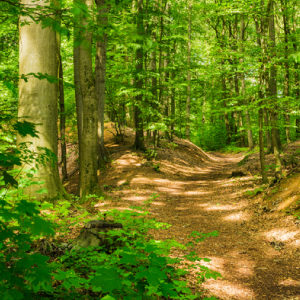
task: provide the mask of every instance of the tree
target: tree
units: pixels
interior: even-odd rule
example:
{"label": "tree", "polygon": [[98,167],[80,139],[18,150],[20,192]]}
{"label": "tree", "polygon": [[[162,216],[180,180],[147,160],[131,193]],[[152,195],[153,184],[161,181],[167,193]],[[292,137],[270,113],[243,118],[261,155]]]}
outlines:
{"label": "tree", "polygon": [[[50,27],[43,28],[41,22],[35,22],[31,16],[21,14],[19,31],[20,37],[19,42],[19,71],[21,78],[19,82],[19,96],[18,117],[20,122],[24,121],[34,123],[38,132],[38,137],[23,136],[18,133],[17,140],[18,147],[25,143],[34,154],[34,158],[38,159],[46,154],[46,159],[37,161],[38,169],[38,173],[34,175],[35,180],[44,182],[36,185],[32,185],[25,190],[32,197],[42,198],[44,194],[36,194],[37,191],[44,187],[48,192],[47,197],[54,198],[64,194],[63,188],[59,177],[57,160],[58,144],[58,135],[57,122],[58,118],[57,95],[57,82],[52,79],[57,77],[57,59],[56,34]],[[41,1],[38,4],[29,0],[22,0],[20,3],[26,7],[31,7],[35,16],[40,7],[46,8],[48,1]],[[36,78],[38,74],[46,74],[49,80]],[[35,162],[31,162],[25,166],[26,169],[35,167]]]}
{"label": "tree", "polygon": [[104,145],[104,120],[105,98],[105,94],[106,64],[107,37],[106,29],[108,18],[108,13],[109,9],[108,5],[105,0],[95,0],[98,7],[98,22],[97,22],[100,33],[97,42],[96,48],[95,77],[96,93],[98,104],[98,164],[99,166],[108,159],[108,153]]}
{"label": "tree", "polygon": [[83,40],[79,47],[78,52],[79,75],[80,85],[80,89],[82,96],[82,134],[79,147],[79,184],[77,193],[80,198],[84,200],[85,196],[97,193],[103,195],[98,185],[97,168],[98,167],[97,160],[98,138],[97,140],[98,122],[98,106],[95,87],[95,83],[92,66],[92,34],[90,24],[92,21],[91,13],[93,5],[93,0],[86,0],[82,3],[86,9],[82,11],[80,18],[80,36]]}
{"label": "tree", "polygon": [[135,140],[134,147],[136,150],[140,150],[144,151],[146,150],[143,139],[144,137],[143,130],[143,126],[142,109],[141,111],[143,95],[142,93],[143,83],[142,73],[143,69],[143,40],[142,38],[144,30],[143,27],[143,4],[142,0],[137,0],[137,12],[136,19],[137,33],[139,36],[137,43],[140,45],[136,52],[136,75],[135,86],[137,90],[137,93],[135,101]]}

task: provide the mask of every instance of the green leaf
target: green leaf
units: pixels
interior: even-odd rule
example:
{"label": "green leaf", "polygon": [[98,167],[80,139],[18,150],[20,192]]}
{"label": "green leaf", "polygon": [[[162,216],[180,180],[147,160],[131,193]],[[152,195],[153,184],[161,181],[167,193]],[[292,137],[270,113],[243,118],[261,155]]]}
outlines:
{"label": "green leaf", "polygon": [[168,298],[168,296],[175,297],[179,296],[178,295],[176,291],[174,291],[175,287],[175,286],[171,284],[167,284],[163,283],[161,287],[162,294],[167,298]]}
{"label": "green leaf", "polygon": [[117,299],[109,295],[107,295],[102,298],[100,299],[105,300],[115,300]]}
{"label": "green leaf", "polygon": [[159,285],[160,282],[159,279],[164,279],[166,278],[166,274],[158,268],[156,267],[150,267],[147,269],[143,267],[143,268],[139,269],[142,271],[138,273],[137,272],[136,277],[137,279],[146,278],[149,285],[154,286],[154,287]]}
{"label": "green leaf", "polygon": [[48,190],[45,188],[43,188],[35,192],[39,194],[48,193]]}
{"label": "green leaf", "polygon": [[18,187],[18,183],[14,178],[14,177],[9,174],[5,171],[3,171],[4,180],[5,184],[6,185],[10,184],[11,186]]}
{"label": "green leaf", "polygon": [[119,277],[119,274],[115,268],[105,268],[103,267],[98,269],[96,275],[91,279],[90,283],[92,286],[93,292],[95,287],[97,290],[100,286],[104,293],[109,293],[117,289],[117,290],[121,290],[123,285],[122,286],[122,281]]}
{"label": "green leaf", "polygon": [[122,257],[120,261],[118,262],[120,263],[127,264],[131,264],[135,265],[137,262],[136,255],[134,254],[122,253]]}
{"label": "green leaf", "polygon": [[15,130],[23,137],[27,136],[25,135],[29,135],[32,137],[38,137],[37,133],[39,132],[35,129],[36,125],[38,125],[30,122],[25,121],[21,122],[17,121],[16,124],[13,125],[14,130]]}

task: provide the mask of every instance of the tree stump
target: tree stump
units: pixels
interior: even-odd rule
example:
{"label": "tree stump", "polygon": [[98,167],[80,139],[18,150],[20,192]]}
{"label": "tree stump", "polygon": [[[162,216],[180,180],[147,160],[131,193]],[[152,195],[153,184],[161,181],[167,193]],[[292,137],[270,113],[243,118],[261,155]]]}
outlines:
{"label": "tree stump", "polygon": [[[83,230],[76,239],[72,243],[75,248],[84,248],[92,246],[93,247],[107,246],[111,246],[111,243],[109,242],[107,232],[113,230],[117,230],[117,231],[123,228],[122,224],[120,223],[114,223],[109,221],[103,220],[92,220],[86,224]],[[115,241],[117,238],[116,236]]]}

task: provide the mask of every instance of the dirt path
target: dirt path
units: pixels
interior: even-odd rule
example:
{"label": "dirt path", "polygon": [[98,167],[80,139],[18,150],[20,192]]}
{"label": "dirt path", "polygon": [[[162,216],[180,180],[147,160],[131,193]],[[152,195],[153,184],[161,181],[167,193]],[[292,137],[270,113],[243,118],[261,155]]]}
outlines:
{"label": "dirt path", "polygon": [[[149,212],[158,220],[173,225],[167,230],[155,232],[155,238],[160,239],[173,238],[182,243],[189,242],[188,236],[192,231],[196,231],[205,233],[217,230],[219,237],[212,237],[197,245],[195,250],[200,257],[207,257],[211,259],[210,263],[203,264],[221,273],[224,278],[216,280],[208,280],[204,285],[206,296],[215,296],[221,300],[236,299],[240,300],[253,299],[261,300],[266,299],[274,300],[278,299],[300,300],[300,254],[299,229],[292,218],[278,213],[266,213],[259,209],[257,200],[245,195],[245,191],[254,187],[260,181],[252,176],[237,178],[231,178],[232,171],[236,169],[238,162],[244,157],[240,155],[224,155],[217,153],[206,155],[196,148],[191,146],[188,142],[173,149],[164,148],[158,152],[157,162],[160,172],[155,171],[153,164],[146,161],[142,153],[135,153],[130,148],[133,142],[129,139],[125,145],[116,145],[112,140],[108,141],[107,146],[114,160],[110,167],[102,174],[100,183],[114,200],[102,202],[95,206],[100,210],[105,210],[113,207],[122,209],[134,205],[140,205],[154,194],[159,195],[151,205]],[[197,280],[192,275],[187,278],[191,283]]]}

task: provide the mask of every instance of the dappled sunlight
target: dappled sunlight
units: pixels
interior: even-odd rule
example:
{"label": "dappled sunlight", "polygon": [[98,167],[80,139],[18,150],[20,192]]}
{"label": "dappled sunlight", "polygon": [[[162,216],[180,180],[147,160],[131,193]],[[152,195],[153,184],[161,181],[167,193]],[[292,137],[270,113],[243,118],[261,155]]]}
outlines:
{"label": "dappled sunlight", "polygon": [[244,212],[237,212],[239,213],[234,213],[227,216],[223,217],[224,220],[229,221],[248,221],[250,219],[250,215],[248,213]]}
{"label": "dappled sunlight", "polygon": [[195,190],[197,191],[189,191],[182,193],[185,195],[192,195],[190,196],[194,195],[198,196],[199,195],[204,195],[211,194],[211,191],[207,192],[209,191],[199,191]]}
{"label": "dappled sunlight", "polygon": [[127,182],[126,179],[122,179],[124,180],[120,180],[117,182],[117,186],[119,186],[125,184]]}
{"label": "dappled sunlight", "polygon": [[143,201],[148,200],[148,197],[146,196],[134,196],[136,195],[128,197],[123,197],[124,200],[133,201]]}
{"label": "dappled sunlight", "polygon": [[125,166],[134,164],[138,161],[136,159],[132,158],[128,159],[128,158],[124,159],[118,159],[117,161],[117,165],[120,165]]}
{"label": "dappled sunlight", "polygon": [[154,201],[156,202],[152,202],[152,205],[159,206],[165,206],[166,204],[162,202]]}
{"label": "dappled sunlight", "polygon": [[[219,257],[210,257],[212,256],[208,257],[211,261],[210,262],[206,262],[202,260],[201,261],[197,261],[197,263],[200,263],[200,265],[207,267],[212,270],[215,271],[222,273],[226,272],[225,271],[224,266],[226,262],[227,261],[223,258]],[[200,268],[197,268],[197,271],[200,271]]]}
{"label": "dappled sunlight", "polygon": [[101,207],[106,206],[110,204],[111,203],[106,201],[104,202],[98,203],[93,206],[95,207]]}
{"label": "dappled sunlight", "polygon": [[300,247],[300,239],[298,239],[294,241],[289,245],[296,247]]}
{"label": "dappled sunlight", "polygon": [[278,229],[273,229],[270,231],[262,234],[267,238],[267,240],[271,242],[275,239],[282,242],[289,241],[287,240],[293,239],[297,236],[295,235],[299,235],[299,231],[289,231],[286,229],[276,228]]}
{"label": "dappled sunlight", "polygon": [[299,280],[295,280],[291,278],[286,278],[288,279],[283,280],[277,283],[280,285],[287,286],[300,287],[300,282]]}
{"label": "dappled sunlight", "polygon": [[228,204],[229,205],[221,205],[215,204],[217,205],[211,205],[204,210],[210,211],[219,210],[220,210],[224,211],[223,210],[227,211],[230,210],[238,210],[242,209],[245,205],[241,205],[240,203],[240,205],[236,204],[232,205]]}
{"label": "dappled sunlight", "polygon": [[234,299],[245,300],[253,299],[254,295],[254,292],[249,288],[241,284],[228,282],[229,281],[217,280],[218,281],[213,280],[209,280],[203,284],[204,288],[207,288],[211,292],[217,297],[219,297],[222,299],[227,299],[227,297],[234,297]]}

